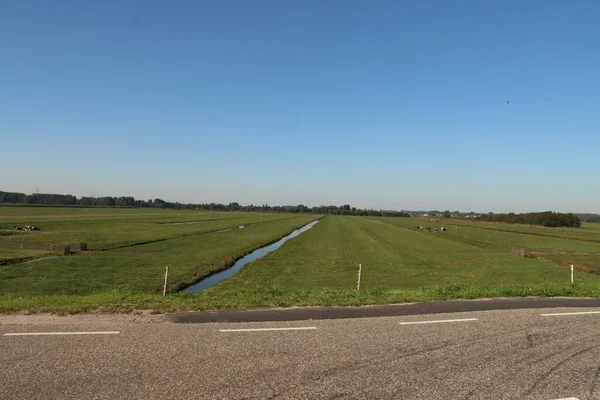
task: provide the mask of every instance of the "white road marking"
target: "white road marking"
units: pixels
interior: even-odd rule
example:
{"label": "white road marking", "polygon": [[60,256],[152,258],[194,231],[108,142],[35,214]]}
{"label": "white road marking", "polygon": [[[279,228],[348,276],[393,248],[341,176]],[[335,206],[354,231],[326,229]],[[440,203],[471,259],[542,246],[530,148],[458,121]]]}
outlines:
{"label": "white road marking", "polygon": [[[596,314],[600,314],[600,311],[587,311],[585,312],[573,312],[561,313],[557,313],[539,314],[542,316],[560,316],[577,315]],[[556,400],[560,400],[562,399],[558,399]]]}
{"label": "white road marking", "polygon": [[567,398],[555,399],[556,400],[579,400],[578,398],[570,397],[571,398]]}
{"label": "white road marking", "polygon": [[97,332],[36,332],[14,333],[6,333],[2,336],[36,336],[57,335],[92,335],[115,334],[119,334],[119,331],[99,331]]}
{"label": "white road marking", "polygon": [[290,327],[288,328],[253,328],[231,329],[221,329],[218,331],[223,332],[248,332],[269,331],[281,331],[304,330],[315,330],[318,328],[314,327]]}
{"label": "white road marking", "polygon": [[478,321],[477,320],[479,319],[475,318],[469,318],[465,319],[461,319],[443,320],[436,320],[422,321],[402,322],[397,322],[401,325],[422,324],[442,323],[455,322]]}

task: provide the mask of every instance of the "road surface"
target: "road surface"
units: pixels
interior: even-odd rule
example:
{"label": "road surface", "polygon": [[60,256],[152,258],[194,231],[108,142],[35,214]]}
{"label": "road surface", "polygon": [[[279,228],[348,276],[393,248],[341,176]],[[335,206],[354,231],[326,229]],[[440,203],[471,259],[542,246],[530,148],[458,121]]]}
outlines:
{"label": "road surface", "polygon": [[236,322],[189,324],[172,323],[170,318],[157,318],[152,323],[132,322],[126,318],[78,317],[56,318],[46,323],[23,317],[0,316],[0,399],[360,399],[568,399],[600,399],[600,307],[570,307],[480,311],[325,320]]}

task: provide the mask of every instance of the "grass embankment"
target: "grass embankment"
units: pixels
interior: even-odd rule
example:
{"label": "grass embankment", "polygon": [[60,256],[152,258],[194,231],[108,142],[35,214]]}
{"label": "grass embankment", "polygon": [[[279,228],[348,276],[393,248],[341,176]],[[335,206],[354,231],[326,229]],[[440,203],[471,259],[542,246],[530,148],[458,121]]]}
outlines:
{"label": "grass embankment", "polygon": [[230,308],[286,307],[295,306],[351,306],[458,299],[471,299],[497,297],[524,297],[529,296],[552,297],[560,296],[573,297],[600,297],[600,286],[596,284],[577,284],[573,285],[555,284],[525,285],[453,285],[442,287],[437,286],[414,290],[400,289],[363,289],[359,292],[353,289],[325,289],[261,288],[233,290],[208,290],[195,296],[177,294],[164,296],[160,295],[127,293],[122,291],[113,291],[83,296],[71,295],[60,295],[44,296],[0,294],[0,313],[29,312],[73,313],[92,312],[128,312],[141,309],[151,309],[157,312],[170,312],[194,310],[208,310]]}

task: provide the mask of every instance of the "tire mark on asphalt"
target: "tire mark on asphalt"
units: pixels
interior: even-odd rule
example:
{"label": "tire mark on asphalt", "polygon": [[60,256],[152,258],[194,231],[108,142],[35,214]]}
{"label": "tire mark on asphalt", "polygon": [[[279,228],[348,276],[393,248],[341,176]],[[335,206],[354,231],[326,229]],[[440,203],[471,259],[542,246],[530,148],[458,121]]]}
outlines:
{"label": "tire mark on asphalt", "polygon": [[[531,362],[535,364],[556,356],[556,354],[547,355],[533,361],[537,353],[532,354],[535,350],[529,347],[527,341],[523,341],[521,346],[507,345],[515,342],[518,343],[520,338],[524,338],[523,333],[527,336],[527,331],[531,329],[529,327],[516,330],[509,333],[500,331],[486,335],[476,337],[479,338],[483,337],[484,341],[491,340],[504,339],[507,346],[501,359],[507,364],[514,366],[510,370],[502,368],[503,373],[506,373],[508,377],[512,377],[517,376],[530,369]],[[467,393],[462,395],[463,400],[470,399],[493,388],[497,383],[498,376],[495,375],[483,381],[479,381],[476,388],[472,389]],[[494,368],[493,363],[499,360],[498,354],[494,351],[485,353],[487,349],[484,342],[484,347],[476,353],[482,366]],[[462,367],[466,367],[472,364],[473,354],[469,353],[465,355],[465,362],[454,363],[450,366],[443,368],[439,372],[444,373],[449,371],[453,372],[457,371],[456,366]],[[463,341],[462,346],[473,351],[474,343],[469,340]],[[560,337],[561,328],[552,335],[546,335],[551,337],[555,336]],[[403,395],[402,389],[396,392],[399,398]],[[551,341],[545,341],[542,345],[552,344]],[[478,340],[476,345],[482,345],[481,340]]]}
{"label": "tire mark on asphalt", "polygon": [[596,394],[596,390],[598,385],[598,381],[600,377],[600,366],[596,367],[596,368],[590,389],[589,393],[590,395],[594,395],[595,392]]}
{"label": "tire mark on asphalt", "polygon": [[[302,387],[313,387],[315,383],[324,381],[328,378],[333,377],[341,372],[351,371],[357,371],[366,368],[384,365],[390,362],[423,354],[443,349],[456,344],[448,341],[447,343],[422,349],[414,350],[408,353],[402,354],[393,354],[386,357],[378,355],[357,361],[353,360],[348,361],[341,365],[329,368],[322,371],[318,371],[301,381]],[[281,398],[288,398],[289,392],[298,388],[293,388],[273,396],[270,399]],[[268,376],[272,372],[281,370],[275,367],[271,372],[266,372],[260,375]],[[255,381],[255,376],[252,376],[251,380]],[[387,351],[385,354],[389,354]]]}
{"label": "tire mark on asphalt", "polygon": [[560,368],[565,364],[571,360],[590,350],[600,347],[600,344],[591,346],[572,354],[564,359],[558,363],[553,367],[536,380],[532,386],[525,392],[525,395],[530,395],[534,390],[538,388],[541,383],[549,378],[554,372]]}

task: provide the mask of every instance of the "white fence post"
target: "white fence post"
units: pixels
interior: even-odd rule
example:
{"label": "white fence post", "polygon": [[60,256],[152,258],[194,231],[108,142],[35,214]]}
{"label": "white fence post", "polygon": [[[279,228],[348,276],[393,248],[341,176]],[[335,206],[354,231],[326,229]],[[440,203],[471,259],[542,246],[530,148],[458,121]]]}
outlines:
{"label": "white fence post", "polygon": [[573,285],[574,281],[574,265],[571,265],[571,282]]}
{"label": "white fence post", "polygon": [[359,264],[358,278],[357,287],[357,291],[361,290],[360,289],[361,277],[362,264]]}
{"label": "white fence post", "polygon": [[166,266],[165,277],[163,293],[163,296],[166,295],[167,282],[168,274],[168,268],[170,267]]}

